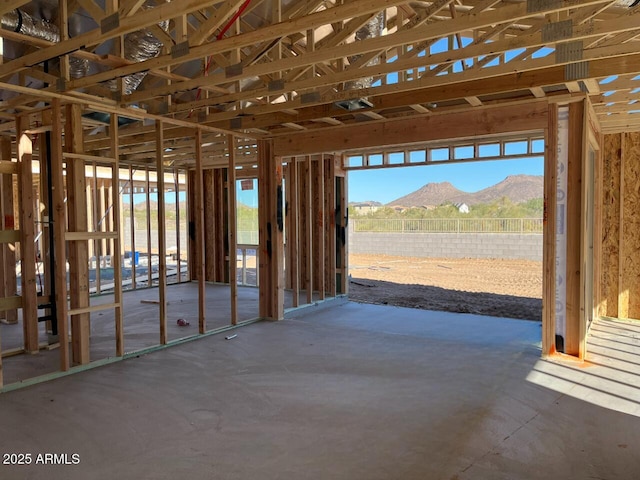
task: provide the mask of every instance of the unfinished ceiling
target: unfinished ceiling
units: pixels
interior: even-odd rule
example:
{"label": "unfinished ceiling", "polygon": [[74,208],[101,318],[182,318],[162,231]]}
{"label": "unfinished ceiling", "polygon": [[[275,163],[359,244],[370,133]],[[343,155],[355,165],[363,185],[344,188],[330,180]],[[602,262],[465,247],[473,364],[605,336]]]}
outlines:
{"label": "unfinished ceiling", "polygon": [[[332,1],[322,0],[238,0],[214,3],[209,0],[44,0],[31,2],[7,0],[1,3],[3,50],[0,132],[12,132],[15,113],[41,107],[51,93],[87,98],[90,105],[134,107],[139,111],[209,127],[203,139],[204,153],[213,159],[224,156],[226,133],[233,132],[245,148],[247,161],[253,161],[254,139],[399,118],[434,115],[438,113],[537,98],[561,98],[584,93],[589,94],[604,133],[640,129],[640,109],[635,105],[640,95],[640,7],[634,1],[462,0],[415,1],[375,0]],[[120,129],[122,162],[144,163],[155,150],[154,125],[137,121]],[[164,139],[171,143],[164,157],[176,165],[192,163],[194,143],[186,138],[187,122],[167,129]],[[111,145],[98,118],[87,116],[85,146],[91,154],[99,155]],[[18,91],[18,85],[39,91]]]}

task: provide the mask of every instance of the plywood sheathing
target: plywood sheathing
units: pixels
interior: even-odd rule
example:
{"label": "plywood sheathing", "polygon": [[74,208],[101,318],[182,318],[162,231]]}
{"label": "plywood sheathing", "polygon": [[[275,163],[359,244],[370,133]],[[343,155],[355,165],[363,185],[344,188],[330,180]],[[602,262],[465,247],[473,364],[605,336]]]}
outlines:
{"label": "plywood sheathing", "polygon": [[619,238],[620,234],[620,188],[621,144],[622,138],[621,134],[604,135],[602,158],[603,168],[602,213],[602,230],[601,243],[602,247],[601,268],[601,299],[600,311],[603,316],[618,317]]}
{"label": "plywood sheathing", "polygon": [[640,183],[640,133],[625,133],[622,137],[622,166],[623,170],[621,190],[622,211],[621,216],[621,247],[620,256],[622,269],[620,276],[618,316],[622,318],[631,318],[640,319]]}

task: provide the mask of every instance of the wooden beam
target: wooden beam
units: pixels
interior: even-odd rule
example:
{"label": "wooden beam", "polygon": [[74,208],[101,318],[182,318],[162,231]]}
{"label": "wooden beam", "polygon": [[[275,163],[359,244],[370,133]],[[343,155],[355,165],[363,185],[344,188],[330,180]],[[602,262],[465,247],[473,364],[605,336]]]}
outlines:
{"label": "wooden beam", "polygon": [[198,283],[198,315],[199,333],[204,334],[206,331],[206,316],[205,263],[205,236],[204,227],[205,223],[203,190],[202,147],[202,131],[196,128],[195,143],[195,161],[194,196],[195,202],[189,205],[190,210],[194,211],[195,219],[195,259],[195,273]]}
{"label": "wooden beam", "polygon": [[[86,190],[85,163],[81,160],[75,160],[67,163],[67,197],[69,230],[73,232],[88,232],[87,204],[84,199]],[[88,245],[86,240],[74,240],[69,242],[69,266],[70,288],[69,293],[71,310],[89,307],[89,284]],[[90,317],[88,312],[71,316],[72,346],[72,361],[79,364],[87,364],[90,360]],[[67,152],[76,153],[84,153],[82,122],[82,111],[80,105],[73,104],[66,107],[65,147]]]}
{"label": "wooden beam", "polygon": [[228,227],[229,273],[231,312],[231,324],[236,326],[237,322],[238,293],[237,282],[237,222],[236,199],[236,155],[235,138],[230,135],[227,137],[229,157],[229,162],[227,175],[228,209]]}
{"label": "wooden beam", "polygon": [[35,262],[36,256],[34,244],[35,236],[35,219],[33,195],[32,150],[32,139],[27,135],[22,133],[28,126],[27,119],[19,116],[16,120],[17,130],[17,154],[20,165],[19,187],[20,205],[20,226],[21,238],[20,243],[22,292],[23,304],[22,315],[25,351],[33,354],[39,352],[38,339],[38,329]]}
{"label": "wooden beam", "polygon": [[273,142],[276,154],[284,156],[301,155],[324,152],[334,152],[360,148],[458,138],[471,138],[483,135],[492,135],[522,131],[540,131],[546,128],[548,105],[546,101],[533,101],[522,105],[516,109],[512,106],[478,107],[469,111],[430,115],[417,118],[390,120],[384,123],[358,124],[339,127],[331,127],[318,131],[298,133],[276,137]]}
{"label": "wooden beam", "polygon": [[158,272],[159,304],[160,338],[160,344],[164,346],[167,342],[167,310],[166,289],[167,285],[166,270],[166,232],[165,205],[164,190],[165,186],[164,177],[164,152],[163,123],[159,121],[156,124],[156,154],[158,213],[158,251],[159,255]]}
{"label": "wooden beam", "polygon": [[57,329],[60,347],[60,371],[67,371],[70,367],[69,344],[69,335],[67,271],[66,265],[67,261],[65,234],[67,224],[63,167],[62,124],[60,100],[54,99],[52,103],[51,165],[53,202],[50,209],[54,242],[53,250],[54,260],[54,276],[56,288],[55,297]]}

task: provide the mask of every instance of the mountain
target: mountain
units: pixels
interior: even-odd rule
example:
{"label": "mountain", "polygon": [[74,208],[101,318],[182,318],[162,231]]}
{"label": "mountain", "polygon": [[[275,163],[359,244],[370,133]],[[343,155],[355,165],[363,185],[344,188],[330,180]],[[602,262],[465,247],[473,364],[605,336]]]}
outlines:
{"label": "mountain", "polygon": [[417,190],[409,194],[399,198],[387,204],[387,206],[402,206],[409,207],[426,206],[431,205],[436,206],[448,201],[453,203],[462,202],[468,203],[467,198],[470,194],[459,190],[448,182],[443,182],[439,183],[429,183]]}
{"label": "mountain", "polygon": [[403,206],[407,207],[428,206],[437,206],[447,202],[454,203],[465,203],[469,205],[488,203],[507,197],[514,203],[524,202],[529,200],[543,197],[543,176],[521,175],[510,175],[497,184],[474,193],[465,192],[458,189],[448,182],[434,183],[429,183],[409,194],[399,198],[387,204],[387,206]]}

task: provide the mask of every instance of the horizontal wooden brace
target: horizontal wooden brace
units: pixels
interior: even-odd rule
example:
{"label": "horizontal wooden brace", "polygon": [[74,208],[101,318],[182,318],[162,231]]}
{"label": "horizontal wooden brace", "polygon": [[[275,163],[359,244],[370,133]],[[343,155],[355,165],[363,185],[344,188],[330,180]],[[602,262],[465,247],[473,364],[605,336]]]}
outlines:
{"label": "horizontal wooden brace", "polygon": [[101,311],[119,307],[121,306],[120,303],[107,303],[109,304],[97,305],[73,309],[68,310],[68,315],[72,316],[81,314],[85,313],[89,313]]}
{"label": "horizontal wooden brace", "polygon": [[66,232],[65,237],[65,241],[86,241],[90,240],[113,239],[118,239],[119,237],[118,232]]}
{"label": "horizontal wooden brace", "polygon": [[11,243],[19,243],[21,234],[20,230],[0,230],[0,244]]}
{"label": "horizontal wooden brace", "polygon": [[23,304],[21,296],[14,296],[8,297],[0,298],[0,311],[13,310],[11,309],[22,308],[22,304]]}
{"label": "horizontal wooden brace", "polygon": [[18,174],[19,172],[20,164],[16,162],[6,161],[0,161],[0,174]]}
{"label": "horizontal wooden brace", "polygon": [[113,164],[117,161],[113,158],[86,154],[73,153],[69,152],[64,152],[62,157],[66,158],[82,160],[91,162],[107,164]]}

